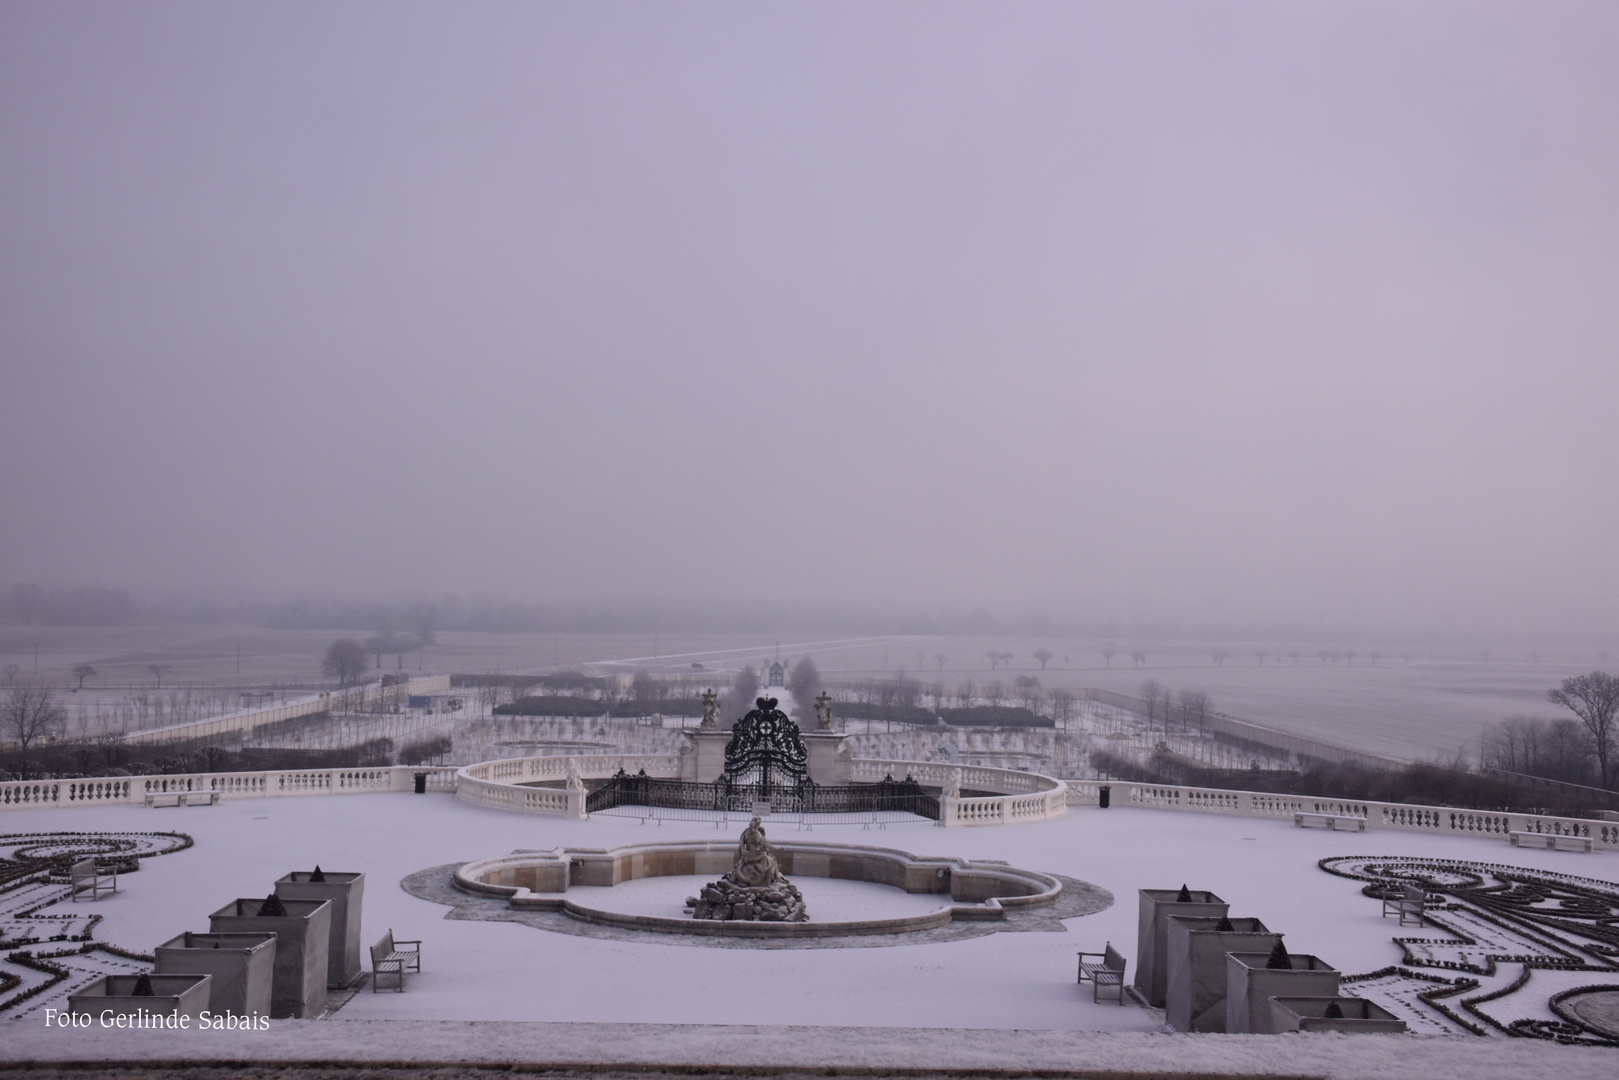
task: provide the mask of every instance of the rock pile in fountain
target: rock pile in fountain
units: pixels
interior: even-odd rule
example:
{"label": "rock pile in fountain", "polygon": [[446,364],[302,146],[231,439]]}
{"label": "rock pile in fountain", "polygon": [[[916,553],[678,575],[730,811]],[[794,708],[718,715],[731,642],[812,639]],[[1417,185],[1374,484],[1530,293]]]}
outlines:
{"label": "rock pile in fountain", "polygon": [[805,904],[797,888],[780,872],[778,862],[766,840],[760,818],[754,817],[742,833],[734,868],[720,879],[705,886],[699,896],[686,901],[694,919],[717,920],[800,922],[808,920]]}

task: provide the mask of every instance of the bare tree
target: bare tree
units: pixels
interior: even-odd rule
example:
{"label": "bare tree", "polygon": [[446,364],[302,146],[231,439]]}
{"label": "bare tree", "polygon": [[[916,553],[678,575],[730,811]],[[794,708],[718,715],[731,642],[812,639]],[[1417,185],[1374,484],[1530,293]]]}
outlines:
{"label": "bare tree", "polygon": [[87,663],[81,663],[72,668],[72,674],[78,681],[78,685],[76,689],[82,689],[84,680],[97,674],[97,669],[93,666]]}
{"label": "bare tree", "polygon": [[635,672],[630,685],[630,697],[640,711],[640,715],[647,716],[662,710],[662,704],[668,690],[663,682],[655,678],[647,671],[642,669]]}
{"label": "bare tree", "polygon": [[0,727],[26,751],[33,742],[57,730],[66,722],[66,711],[54,698],[50,688],[43,687],[17,686],[12,689],[0,711]]}
{"label": "bare tree", "polygon": [[376,656],[377,668],[381,669],[381,656],[386,655],[396,655],[398,668],[403,669],[403,654],[418,647],[417,639],[411,634],[388,633],[376,635],[366,639],[364,644],[366,649]]}
{"label": "bare tree", "polygon": [[1619,714],[1619,677],[1598,671],[1564,680],[1560,687],[1549,692],[1549,700],[1572,711],[1590,734],[1597,757],[1602,786],[1611,788],[1613,777],[1609,764],[1614,753],[1616,718]]}
{"label": "bare tree", "polygon": [[1136,650],[1131,652],[1131,658],[1137,669],[1146,661],[1146,656],[1144,652],[1140,650]]}
{"label": "bare tree", "polygon": [[1182,690],[1178,697],[1180,719],[1183,730],[1188,730],[1195,724],[1199,735],[1203,734],[1211,707],[1210,698],[1206,693],[1200,691]]}
{"label": "bare tree", "polygon": [[[1148,728],[1149,733],[1159,716],[1161,702],[1168,704],[1168,690],[1155,680],[1149,679],[1142,683],[1140,689],[1141,698],[1146,704]],[[1164,729],[1167,735],[1167,722]]]}
{"label": "bare tree", "polygon": [[1111,658],[1116,654],[1116,649],[1110,645],[1104,647],[1099,651],[1104,658],[1105,668],[1110,669]]}
{"label": "bare tree", "polygon": [[1295,667],[1297,666],[1301,657],[1301,651],[1295,649],[1290,651],[1288,655]]}
{"label": "bare tree", "polygon": [[984,686],[984,696],[992,706],[999,707],[1004,705],[1006,698],[1006,687],[1004,683],[998,680],[993,680]]}
{"label": "bare tree", "polygon": [[961,708],[971,708],[977,689],[973,680],[969,679],[964,681],[957,688],[956,697]]}
{"label": "bare tree", "polygon": [[1037,712],[1044,698],[1039,678],[1032,675],[1020,675],[1014,681],[1015,694],[1020,703],[1032,712]]}
{"label": "bare tree", "polygon": [[1227,657],[1226,651],[1221,650],[1214,650],[1211,654],[1211,661],[1217,666],[1223,667],[1223,662]]}
{"label": "bare tree", "polygon": [[171,669],[171,665],[162,663],[152,663],[147,665],[147,671],[155,677],[157,689],[161,689],[161,681],[164,675]]}
{"label": "bare tree", "polygon": [[21,665],[14,663],[6,665],[4,669],[7,685],[14,685],[15,678],[22,670]]}
{"label": "bare tree", "polygon": [[1580,723],[1566,717],[1553,720],[1518,715],[1508,717],[1486,728],[1481,739],[1480,759],[1482,766],[1585,785],[1593,780],[1594,748],[1589,734]]}
{"label": "bare tree", "polygon": [[1033,652],[1032,656],[1040,663],[1042,671],[1046,670],[1047,665],[1054,655],[1050,650],[1042,648]]}
{"label": "bare tree", "polygon": [[1053,718],[1060,723],[1065,723],[1071,719],[1073,714],[1073,707],[1077,697],[1074,692],[1066,688],[1059,687],[1053,689],[1050,694],[1053,710]]}
{"label": "bare tree", "polygon": [[408,628],[414,635],[419,645],[424,646],[436,644],[435,633],[439,619],[439,609],[431,603],[423,603],[414,606],[405,613],[405,618]]}
{"label": "bare tree", "polygon": [[1263,666],[1265,660],[1269,655],[1266,650],[1261,649],[1255,651],[1255,655],[1258,666]]}
{"label": "bare tree", "polygon": [[948,663],[949,657],[941,653],[937,653],[933,655],[938,665],[938,669],[942,671],[947,663]]}
{"label": "bare tree", "polygon": [[345,687],[351,682],[362,676],[367,669],[369,658],[366,648],[358,642],[350,638],[344,638],[334,642],[328,649],[322,663],[322,672],[328,677],[337,678],[341,687]]}

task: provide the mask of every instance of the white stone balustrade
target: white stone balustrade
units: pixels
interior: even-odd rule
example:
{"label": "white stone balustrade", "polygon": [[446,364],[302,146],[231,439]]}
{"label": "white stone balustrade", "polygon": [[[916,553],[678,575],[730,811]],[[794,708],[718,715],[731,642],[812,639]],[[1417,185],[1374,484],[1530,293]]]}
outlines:
{"label": "white stone balustrade", "polygon": [[147,776],[0,782],[0,810],[95,805],[143,804],[149,794],[218,791],[222,799],[363,793],[413,790],[415,773],[427,773],[429,791],[454,791],[455,768],[391,766],[371,768],[314,769],[155,775]]}
{"label": "white stone balustrade", "polygon": [[[1062,780],[1017,770],[886,759],[855,759],[851,764],[853,782],[876,783],[888,774],[901,781],[907,775],[929,787],[944,787],[952,770],[959,768],[961,788],[996,795],[941,799],[941,824],[952,826],[1011,824],[1059,817],[1071,806],[1099,806],[1101,788],[1110,788],[1110,805],[1288,820],[1297,812],[1362,817],[1368,830],[1383,829],[1506,840],[1513,833],[1589,838],[1595,851],[1619,851],[1619,822],[1450,808],[1106,780]],[[436,766],[262,771],[0,782],[0,811],[94,805],[142,805],[150,794],[216,790],[222,799],[412,791],[415,773],[426,773],[429,792],[453,792],[467,803],[527,813],[584,816],[582,792],[570,799],[566,788],[528,787],[535,782],[567,780],[569,757],[541,756],[485,762],[461,768]],[[608,778],[620,770],[662,778],[679,778],[680,755],[600,755],[573,756],[581,778]]]}
{"label": "white stone balustrade", "polygon": [[632,775],[644,770],[648,776],[669,779],[678,778],[680,770],[679,754],[645,755],[598,754],[569,756],[545,755],[484,762],[464,767],[457,772],[455,789],[458,799],[473,805],[516,812],[582,818],[586,816],[584,789],[529,786],[538,783],[568,780],[570,760],[581,778],[604,779],[623,771]]}
{"label": "white stone balustrade", "polygon": [[1448,835],[1469,835],[1506,840],[1512,831],[1589,838],[1594,850],[1619,850],[1619,822],[1366,801],[1325,799],[1312,797],[1106,780],[1067,780],[1069,805],[1099,806],[1101,787],[1110,788],[1110,805],[1142,807],[1290,820],[1296,812],[1361,817],[1369,830],[1390,829]]}

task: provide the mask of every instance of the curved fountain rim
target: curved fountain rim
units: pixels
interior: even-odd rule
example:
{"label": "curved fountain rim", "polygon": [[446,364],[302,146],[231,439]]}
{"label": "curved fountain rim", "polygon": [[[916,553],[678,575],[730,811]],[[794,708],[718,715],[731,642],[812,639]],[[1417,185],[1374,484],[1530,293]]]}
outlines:
{"label": "curved fountain rim", "polygon": [[[475,875],[513,864],[573,862],[582,858],[619,860],[652,853],[681,851],[734,853],[735,841],[695,840],[644,842],[609,848],[560,847],[546,851],[520,851],[461,864],[454,873],[455,888],[474,895],[506,898],[512,910],[558,911],[581,921],[625,929],[676,934],[754,938],[823,937],[907,933],[938,928],[954,921],[1004,921],[1007,910],[1055,904],[1064,887],[1054,875],[1018,868],[999,861],[916,855],[897,849],[866,845],[788,842],[772,845],[773,849],[797,855],[808,854],[875,856],[901,863],[902,867],[982,876],[1039,885],[1040,893],[1016,896],[991,896],[980,902],[947,902],[931,913],[883,919],[796,923],[697,920],[611,912],[569,899],[565,893],[537,893],[524,886],[507,886],[478,881]],[[823,877],[795,870],[793,877]]]}

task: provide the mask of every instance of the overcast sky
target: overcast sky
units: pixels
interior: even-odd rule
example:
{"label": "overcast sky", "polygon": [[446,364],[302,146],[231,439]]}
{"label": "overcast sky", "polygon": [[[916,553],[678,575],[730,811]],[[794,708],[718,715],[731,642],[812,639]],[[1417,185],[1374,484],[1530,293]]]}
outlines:
{"label": "overcast sky", "polygon": [[1619,441],[1619,8],[1610,3],[946,4],[32,4],[5,0],[0,18],[0,581],[266,596],[452,591],[539,599],[605,595],[862,602],[1213,622],[1348,621],[1391,630],[1496,627],[1606,635],[1615,630]]}

